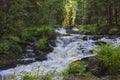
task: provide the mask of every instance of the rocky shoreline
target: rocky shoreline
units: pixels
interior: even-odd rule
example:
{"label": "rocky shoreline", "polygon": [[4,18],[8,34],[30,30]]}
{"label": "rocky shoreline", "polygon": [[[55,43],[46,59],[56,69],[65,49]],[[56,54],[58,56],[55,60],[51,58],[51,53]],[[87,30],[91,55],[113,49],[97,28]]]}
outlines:
{"label": "rocky shoreline", "polygon": [[38,37],[33,37],[32,39],[22,43],[20,43],[22,47],[23,45],[23,53],[21,54],[14,54],[10,53],[12,54],[1,53],[0,56],[0,70],[5,70],[11,68],[13,68],[19,65],[24,65],[37,61],[42,61],[47,59],[46,56],[48,53],[53,51],[53,47],[55,47],[55,43],[56,35],[54,35],[50,37],[47,41],[46,46],[48,46],[44,49],[38,48],[36,48],[36,44],[38,43],[36,43],[38,39],[36,38]]}

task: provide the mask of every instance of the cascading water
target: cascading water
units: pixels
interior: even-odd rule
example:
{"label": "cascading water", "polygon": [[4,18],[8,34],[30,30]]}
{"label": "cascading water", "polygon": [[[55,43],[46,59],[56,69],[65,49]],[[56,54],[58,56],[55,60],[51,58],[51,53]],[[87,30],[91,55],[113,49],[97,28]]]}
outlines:
{"label": "cascading water", "polygon": [[[39,61],[32,63],[28,65],[22,65],[15,67],[17,68],[13,68],[6,70],[0,71],[0,75],[1,75],[3,79],[6,75],[7,76],[14,74],[17,75],[21,75],[23,71],[32,72],[32,74],[35,74],[38,69],[43,70],[44,70],[42,74],[44,74],[49,71],[54,71],[58,73],[60,72],[72,62],[78,60],[82,60],[80,59],[88,57],[93,56],[97,55],[93,53],[92,50],[92,49],[96,47],[96,42],[100,41],[107,42],[111,43],[115,45],[120,45],[120,37],[114,38],[115,39],[110,39],[107,37],[100,37],[94,40],[93,37],[94,36],[90,36],[75,34],[70,34],[70,36],[65,36],[57,37],[56,42],[56,48],[55,46],[53,52],[49,53],[47,56],[47,60],[39,62]],[[67,34],[65,29],[61,29],[62,28],[58,29],[55,29],[56,33]],[[87,40],[84,40],[85,37],[87,37]],[[17,80],[19,80],[18,78]],[[37,67],[39,68],[36,68]]]}

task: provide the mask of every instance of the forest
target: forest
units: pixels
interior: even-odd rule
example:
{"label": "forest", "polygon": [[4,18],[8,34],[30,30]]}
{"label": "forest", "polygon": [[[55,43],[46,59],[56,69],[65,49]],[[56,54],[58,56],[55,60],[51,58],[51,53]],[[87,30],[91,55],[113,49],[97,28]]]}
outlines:
{"label": "forest", "polygon": [[[57,54],[59,51],[63,57],[62,52],[65,54],[71,53],[72,56],[67,57],[73,57],[72,53],[76,54],[77,42],[82,46],[80,50],[82,55],[82,53],[87,54],[87,50],[91,54],[89,58],[84,55],[83,59],[79,60],[75,55],[76,60],[71,62],[66,63],[67,68],[64,68],[61,74],[63,77],[63,79],[59,78],[60,79],[52,79],[56,72],[49,72],[44,76],[37,74],[33,76],[32,73],[24,75],[21,80],[119,80],[120,78],[120,22],[120,1],[118,0],[62,0],[1,0],[0,3],[0,80],[14,80],[10,78],[6,77],[2,79],[1,76],[2,71],[7,70],[11,68],[15,68],[18,64],[23,65],[28,65],[33,63],[37,61],[45,61],[49,59],[50,53],[56,60],[60,58]],[[67,32],[62,34],[54,32],[58,30],[64,30]],[[73,50],[69,47],[71,44],[74,46]],[[61,51],[56,47],[61,47],[63,44]],[[51,53],[54,53],[55,50],[56,54],[53,55]],[[86,43],[89,45],[85,48]],[[64,59],[68,60],[65,56],[65,58],[62,57]],[[92,43],[89,41],[93,41]],[[13,79],[18,80],[20,79]],[[78,29],[76,30],[73,29]]]}

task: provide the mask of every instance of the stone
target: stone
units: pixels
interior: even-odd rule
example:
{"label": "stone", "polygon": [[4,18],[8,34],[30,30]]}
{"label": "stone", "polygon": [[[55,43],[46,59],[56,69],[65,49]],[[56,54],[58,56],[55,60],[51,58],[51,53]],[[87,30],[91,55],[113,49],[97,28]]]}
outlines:
{"label": "stone", "polygon": [[95,44],[96,45],[108,44],[106,42],[102,41],[96,41]]}

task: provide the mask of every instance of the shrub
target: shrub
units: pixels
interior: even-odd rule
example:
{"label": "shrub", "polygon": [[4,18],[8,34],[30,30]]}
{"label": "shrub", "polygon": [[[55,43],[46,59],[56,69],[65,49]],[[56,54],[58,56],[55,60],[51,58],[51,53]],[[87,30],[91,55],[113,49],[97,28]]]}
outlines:
{"label": "shrub", "polygon": [[81,25],[80,24],[79,29],[82,34],[96,34],[97,30],[97,25],[95,24],[93,25]]}
{"label": "shrub", "polygon": [[10,52],[14,54],[17,53],[18,54],[22,53],[23,49],[22,51],[22,48],[18,43],[10,42],[9,45],[10,46],[9,51]]}
{"label": "shrub", "polygon": [[72,75],[82,75],[83,73],[84,68],[85,70],[86,65],[82,62],[77,61],[72,63],[64,70],[63,69],[62,75],[63,73],[64,79],[67,78]]}
{"label": "shrub", "polygon": [[120,30],[118,28],[114,27],[113,29],[112,27],[109,31],[109,34],[115,35],[116,33],[117,35],[120,34]]}
{"label": "shrub", "polygon": [[63,76],[63,80],[104,80],[99,78],[98,78],[91,73],[86,71],[85,70],[85,69],[87,66],[85,62],[83,62],[77,61],[72,63],[62,72]]}
{"label": "shrub", "polygon": [[120,47],[115,47],[109,44],[105,45],[104,45],[97,47],[95,50],[97,54],[98,52],[97,58],[99,62],[100,65],[103,65],[98,68],[101,70],[105,70],[103,69],[107,68],[109,73],[112,75],[118,75],[120,67],[119,63],[120,65]]}
{"label": "shrub", "polygon": [[30,27],[25,29],[22,33],[22,38],[26,40],[26,39],[30,39],[32,36],[45,37],[49,37],[47,38],[51,37],[52,33],[53,35],[54,29],[50,26],[39,26],[37,27]]}
{"label": "shrub", "polygon": [[33,34],[41,37],[46,37],[44,36],[49,37],[53,34],[54,30],[52,27],[48,26],[44,26],[40,27],[37,27],[34,32],[36,32]]}
{"label": "shrub", "polygon": [[104,24],[99,24],[99,26],[97,26],[97,32],[99,32],[99,34],[108,34],[108,32],[111,27],[107,24],[106,24],[102,23]]}
{"label": "shrub", "polygon": [[10,40],[14,42],[20,42],[20,38],[16,36],[10,35],[9,37],[9,41]]}
{"label": "shrub", "polygon": [[12,35],[7,35],[3,37],[2,38],[0,42],[0,53],[22,53],[22,47],[17,43],[21,41],[21,40],[18,36]]}
{"label": "shrub", "polygon": [[0,41],[0,53],[7,53],[9,48],[8,43],[8,41]]}
{"label": "shrub", "polygon": [[42,38],[38,40],[38,44],[39,46],[38,47],[42,48],[40,49],[45,49],[46,48],[47,38],[43,37],[45,38]]}
{"label": "shrub", "polygon": [[33,34],[32,32],[27,29],[26,29],[22,32],[21,39],[24,40],[31,39]]}

